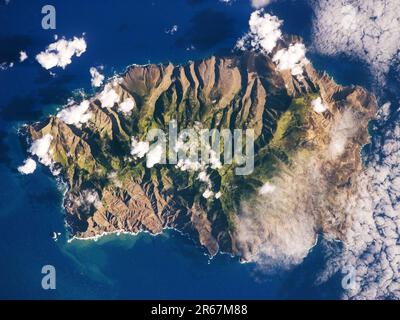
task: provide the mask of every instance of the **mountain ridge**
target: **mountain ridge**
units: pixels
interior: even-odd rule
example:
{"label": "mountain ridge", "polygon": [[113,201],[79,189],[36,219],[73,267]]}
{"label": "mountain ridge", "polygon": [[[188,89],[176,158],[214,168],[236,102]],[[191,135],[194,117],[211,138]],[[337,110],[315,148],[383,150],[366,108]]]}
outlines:
{"label": "mountain ridge", "polygon": [[[114,90],[118,97],[111,107],[104,107],[98,94],[91,98],[88,110],[90,120],[81,124],[68,124],[55,115],[27,127],[28,138],[33,142],[49,134],[52,138],[49,150],[54,171],[60,171],[68,186],[64,202],[67,223],[73,237],[82,238],[94,237],[104,233],[123,231],[136,233],[144,230],[156,235],[166,228],[174,228],[188,235],[212,256],[222,250],[249,261],[256,245],[243,242],[237,234],[242,202],[253,197],[263,185],[294,165],[302,153],[306,159],[311,154],[322,161],[331,193],[353,192],[352,178],[362,169],[360,153],[362,146],[369,142],[368,122],[375,115],[376,99],[359,86],[345,87],[338,85],[325,73],[316,72],[310,63],[305,66],[302,77],[295,77],[287,70],[279,71],[270,57],[259,53],[243,52],[224,57],[216,56],[176,66],[170,63],[157,65],[130,66],[122,76],[109,81],[103,90]],[[151,127],[167,130],[168,122],[176,120],[179,129],[190,128],[200,123],[204,128],[229,129],[253,129],[255,133],[255,172],[249,176],[239,177],[233,174],[234,165],[206,171],[210,176],[214,193],[221,192],[221,198],[206,199],[200,195],[204,189],[195,172],[183,171],[173,166],[156,165],[152,168],[145,167],[144,160],[130,158],[131,136],[142,140]],[[324,158],[332,139],[332,129],[346,113],[350,109],[356,127],[347,139],[343,153],[334,159]],[[318,228],[339,238],[342,226],[332,225],[321,216]],[[322,113],[313,112],[311,105],[318,96],[327,104],[327,110]],[[126,114],[116,109],[120,102],[133,98],[134,106],[130,113]]]}

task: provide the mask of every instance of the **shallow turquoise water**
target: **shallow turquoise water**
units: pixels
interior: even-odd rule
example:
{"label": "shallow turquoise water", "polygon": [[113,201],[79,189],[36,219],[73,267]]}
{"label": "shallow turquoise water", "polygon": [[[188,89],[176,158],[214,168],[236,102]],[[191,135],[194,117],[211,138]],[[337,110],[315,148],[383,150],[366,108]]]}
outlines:
{"label": "shallow turquoise water", "polygon": [[[303,264],[289,271],[278,271],[268,275],[261,273],[253,264],[241,264],[235,259],[225,255],[219,255],[210,261],[201,248],[196,248],[190,240],[173,231],[167,231],[162,235],[155,237],[145,234],[134,236],[125,235],[105,237],[98,241],[75,241],[67,244],[62,207],[62,188],[42,166],[31,176],[21,176],[16,170],[26,156],[16,130],[24,123],[40,119],[66,100],[73,89],[83,88],[90,93],[89,68],[103,63],[107,77],[122,70],[129,64],[166,61],[180,62],[205,56],[233,46],[235,42],[247,29],[247,22],[251,9],[247,0],[238,0],[228,6],[218,1],[174,1],[173,7],[170,1],[99,1],[99,6],[93,6],[92,1],[54,1],[59,18],[56,32],[40,30],[40,9],[44,1],[29,2],[16,0],[8,7],[0,7],[1,30],[0,37],[26,35],[30,41],[20,43],[14,50],[26,49],[32,56],[51,42],[55,33],[69,37],[85,32],[89,50],[64,70],[57,70],[57,78],[47,75],[32,58],[26,62],[0,74],[0,107],[3,113],[0,122],[1,145],[0,166],[0,298],[66,299],[73,298],[140,298],[182,299],[199,298],[241,299],[288,298],[338,298],[340,294],[340,274],[321,286],[315,285],[315,279],[324,266],[323,251],[320,244],[314,248]],[[306,13],[302,16],[290,14],[277,4],[272,9],[288,18],[287,31],[307,33]],[[48,291],[41,289],[41,267],[47,264],[55,265],[57,274],[57,289]],[[178,33],[172,37],[163,31],[175,24],[179,25]],[[319,67],[332,67],[336,64],[320,58]],[[346,82],[348,70],[339,70],[336,76]],[[61,232],[61,238],[56,242],[51,239],[52,232]],[[198,49],[192,51],[186,50],[187,46],[194,43]],[[299,30],[298,24],[306,26]],[[354,77],[348,80],[359,81]]]}
{"label": "shallow turquoise water", "polygon": [[[218,255],[211,262],[202,249],[197,247],[187,238],[172,230],[166,231],[163,235],[153,236],[147,234],[131,235],[112,235],[106,236],[97,241],[92,240],[67,242],[62,209],[62,189],[44,168],[40,168],[32,176],[22,176],[1,165],[0,175],[1,199],[0,223],[2,227],[0,249],[2,262],[0,279],[1,283],[0,298],[43,298],[60,299],[93,298],[97,299],[110,298],[138,298],[181,299],[202,298],[206,299],[286,298],[334,298],[339,294],[338,281],[334,280],[320,287],[314,287],[315,273],[323,267],[322,249],[317,246],[303,264],[290,272],[280,272],[273,275],[262,274],[251,264],[240,264],[237,260],[226,255]],[[56,267],[57,290],[44,291],[41,287],[41,267],[48,264]],[[21,154],[17,134],[10,136],[9,144],[16,147],[10,153],[16,160]],[[52,232],[62,232],[61,237],[55,242],[51,237]]]}

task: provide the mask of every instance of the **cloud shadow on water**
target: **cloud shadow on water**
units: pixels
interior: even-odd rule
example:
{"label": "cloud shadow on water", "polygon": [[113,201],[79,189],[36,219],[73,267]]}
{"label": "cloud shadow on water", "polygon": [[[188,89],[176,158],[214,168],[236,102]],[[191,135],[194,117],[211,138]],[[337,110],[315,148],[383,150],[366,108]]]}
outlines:
{"label": "cloud shadow on water", "polygon": [[6,131],[4,131],[0,130],[0,151],[1,149],[0,158],[0,164],[3,164],[9,167],[11,163],[11,160],[8,154],[10,150],[9,146],[7,145],[6,140],[8,135]]}
{"label": "cloud shadow on water", "polygon": [[0,106],[0,118],[7,121],[29,121],[38,120],[42,115],[41,110],[37,109],[36,104],[36,99],[31,95],[24,96],[17,96],[11,99],[9,103],[3,106]]}
{"label": "cloud shadow on water", "polygon": [[16,35],[12,36],[0,36],[0,63],[7,62],[7,63],[19,61],[19,54],[21,50],[25,50],[32,45],[32,39],[30,36],[22,35]]}
{"label": "cloud shadow on water", "polygon": [[194,5],[192,6],[197,5],[198,5],[203,3],[207,1],[208,0],[186,0],[186,2],[190,5]]}
{"label": "cloud shadow on water", "polygon": [[70,85],[75,79],[76,81],[77,76],[69,73],[61,75],[58,75],[55,77],[46,72],[41,72],[35,82],[39,84],[43,84],[44,86],[38,88],[37,91],[38,97],[40,104],[47,105],[55,104],[60,105],[64,105],[67,101],[72,95],[72,90]]}
{"label": "cloud shadow on water", "polygon": [[326,56],[313,52],[307,53],[307,55],[310,59],[317,70],[324,71],[334,78],[335,81],[342,85],[360,85],[369,90],[371,90],[373,82],[373,77],[366,63],[358,59],[346,56],[342,54],[337,56]]}
{"label": "cloud shadow on water", "polygon": [[212,9],[205,9],[195,14],[191,19],[189,28],[182,37],[177,40],[176,45],[179,47],[189,47],[193,45],[195,48],[201,51],[205,51],[210,49],[233,35],[235,25],[234,20],[231,16],[223,12]]}
{"label": "cloud shadow on water", "polygon": [[65,73],[61,75],[52,76],[54,75],[52,75],[47,71],[41,68],[39,74],[35,80],[35,83],[40,84],[46,84],[52,82],[52,83],[56,83],[59,85],[65,85],[72,82],[73,81],[77,78],[77,76],[70,73]]}
{"label": "cloud shadow on water", "polygon": [[309,2],[305,1],[280,0],[275,2],[268,6],[266,11],[278,16],[278,17],[284,21],[282,28],[283,32],[290,34],[294,34],[303,38],[306,42],[310,42],[310,38],[312,25],[313,11],[311,6]]}
{"label": "cloud shadow on water", "polygon": [[71,95],[71,90],[65,87],[57,85],[58,84],[51,84],[51,85],[38,89],[38,94],[40,101],[41,104],[46,105],[56,104],[57,105],[63,105],[67,103],[68,98],[70,98],[72,94]]}

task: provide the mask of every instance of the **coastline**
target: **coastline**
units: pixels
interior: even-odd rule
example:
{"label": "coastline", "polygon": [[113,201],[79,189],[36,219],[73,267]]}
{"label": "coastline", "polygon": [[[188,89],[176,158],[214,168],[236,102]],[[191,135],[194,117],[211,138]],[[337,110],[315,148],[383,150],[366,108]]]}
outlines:
{"label": "coastline", "polygon": [[[140,230],[136,232],[132,232],[121,229],[112,231],[105,231],[99,234],[93,236],[85,237],[81,237],[74,235],[67,240],[68,244],[74,240],[92,240],[96,241],[105,236],[110,235],[116,235],[125,234],[133,236],[136,236],[140,233],[144,232],[153,236],[157,236],[163,233],[163,230],[170,229],[177,231],[181,234],[188,238],[198,247],[204,249],[204,246],[199,245],[192,237],[189,233],[186,233],[175,228],[169,227],[163,227],[161,231],[156,233],[150,232],[146,230]],[[141,67],[146,66],[153,65],[155,64],[146,64],[142,65],[136,64],[132,64],[127,66],[124,73],[118,73],[108,79],[102,86],[95,90],[92,94],[88,94],[87,97],[88,99],[92,99],[97,96],[98,92],[107,85],[113,81],[117,81],[127,74],[131,68],[137,66]],[[58,176],[57,179],[59,179],[63,182],[65,187],[63,197],[63,202],[62,206],[65,214],[66,210],[64,204],[66,194],[70,191],[70,187],[67,181],[64,176]],[[219,243],[217,249],[214,254],[204,253],[211,259],[220,252]],[[310,251],[318,242],[318,234],[316,234],[314,244],[307,250]],[[232,257],[236,256],[231,253],[227,253]],[[67,223],[67,229],[71,230],[69,225]],[[310,67],[313,71],[312,61]],[[161,63],[157,65],[165,65]],[[173,66],[175,67],[180,66],[179,65]],[[50,173],[52,170],[50,166]],[[253,262],[251,261],[244,261],[247,262]],[[187,63],[190,63],[190,59]]]}
{"label": "coastline", "polygon": [[[72,236],[67,239],[67,243],[71,243],[74,241],[92,241],[96,242],[103,238],[103,237],[112,236],[128,235],[129,236],[136,237],[141,234],[148,235],[152,237],[158,237],[164,235],[164,231],[172,231],[177,233],[189,240],[194,244],[197,249],[201,249],[204,255],[208,257],[210,261],[219,254],[228,254],[232,258],[237,257],[232,254],[226,253],[219,250],[213,255],[209,254],[204,246],[199,246],[192,238],[189,234],[175,228],[171,227],[164,227],[161,232],[156,233],[152,233],[147,230],[141,230],[137,232],[133,232],[127,231],[122,229],[108,232],[103,232],[100,234],[94,236],[86,237]],[[70,233],[68,224],[65,222],[68,229],[66,230],[67,234]],[[65,211],[64,207],[62,211]]]}

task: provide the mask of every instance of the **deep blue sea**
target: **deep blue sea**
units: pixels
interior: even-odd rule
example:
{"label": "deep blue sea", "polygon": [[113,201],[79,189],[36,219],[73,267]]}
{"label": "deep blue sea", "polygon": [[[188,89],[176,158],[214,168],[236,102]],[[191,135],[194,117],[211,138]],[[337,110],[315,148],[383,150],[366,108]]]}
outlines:
{"label": "deep blue sea", "polygon": [[[0,73],[0,298],[95,299],[113,298],[158,299],[270,299],[301,298],[332,299],[339,298],[341,275],[336,275],[327,283],[316,285],[315,279],[324,266],[322,245],[318,244],[302,264],[289,271],[277,271],[272,275],[261,274],[253,264],[240,264],[237,260],[221,254],[210,261],[203,251],[182,235],[172,231],[156,237],[145,234],[134,236],[107,236],[98,241],[75,241],[67,244],[62,207],[62,188],[44,167],[39,167],[33,175],[21,176],[16,169],[26,157],[17,129],[26,122],[39,120],[66,102],[73,90],[82,88],[91,93],[89,67],[103,65],[106,77],[124,71],[125,67],[134,63],[182,62],[231,49],[239,37],[247,31],[249,15],[252,11],[248,0],[237,0],[229,4],[214,0],[137,0],[127,1],[51,0],[57,11],[56,30],[42,30],[41,25],[41,8],[50,1],[13,0],[7,5],[0,1],[0,61],[17,61],[19,50],[25,50],[29,56],[28,60]],[[54,40],[54,34],[68,38],[82,35],[84,32],[88,48],[86,52],[65,69],[54,69],[56,76],[52,76],[35,61],[34,56]],[[304,1],[282,1],[269,6],[269,10],[285,20],[284,31],[301,35],[308,43],[311,24],[311,11]],[[309,54],[317,68],[328,70],[339,83],[370,85],[368,74],[363,64],[341,58],[332,59]],[[48,264],[55,265],[57,274],[57,289],[45,291],[41,286],[41,267]],[[61,232],[61,238],[56,243],[51,237],[52,232]],[[175,24],[179,30],[173,35],[165,33]]]}

